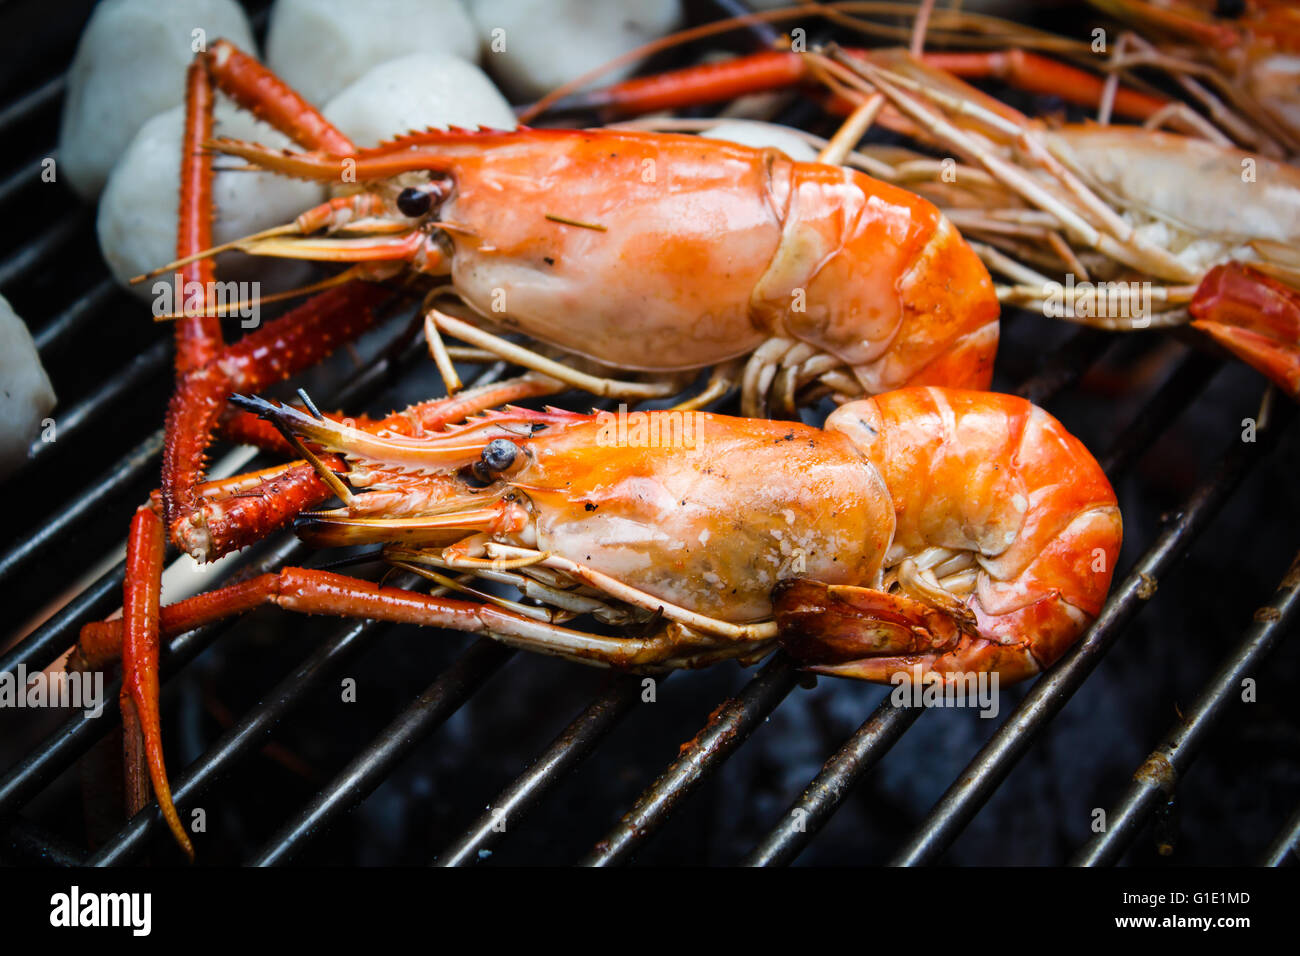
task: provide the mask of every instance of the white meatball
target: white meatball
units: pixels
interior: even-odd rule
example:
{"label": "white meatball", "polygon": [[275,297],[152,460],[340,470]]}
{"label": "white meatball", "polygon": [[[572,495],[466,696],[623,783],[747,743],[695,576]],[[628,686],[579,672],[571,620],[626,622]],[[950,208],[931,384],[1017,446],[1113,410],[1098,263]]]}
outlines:
{"label": "white meatball", "polygon": [[360,147],[369,147],[407,132],[434,126],[486,127],[512,130],[516,125],[513,110],[485,74],[474,64],[449,54],[414,54],[375,67],[331,100],[323,110],[324,115]]}
{"label": "white meatball", "polygon": [[[111,174],[99,206],[97,225],[100,248],[116,279],[124,285],[132,277],[161,266],[175,258],[179,194],[180,146],[184,125],[184,106],[163,112],[144,124]],[[214,241],[220,244],[287,221],[325,199],[324,187],[265,172],[230,170],[216,172],[213,194],[217,215],[214,225]],[[285,137],[222,99],[215,109],[215,134],[281,147],[292,145]],[[305,271],[295,265],[291,275],[275,275],[279,260],[254,259],[237,254],[226,254],[218,259],[218,277],[224,280],[265,279],[268,291],[303,277]],[[152,282],[129,287],[143,298],[152,298]],[[239,161],[217,156],[215,166],[236,165]]]}
{"label": "white meatball", "polygon": [[451,53],[470,60],[477,59],[479,43],[473,26],[459,0],[278,0],[272,10],[267,41],[267,61],[270,67],[309,101],[319,106],[376,65],[413,53]]}
{"label": "white meatball", "polygon": [[0,295],[0,479],[17,470],[26,459],[30,445],[42,430],[41,422],[55,406],[56,398],[27,327],[4,298]]}
{"label": "white meatball", "polygon": [[[513,94],[534,99],[610,60],[674,30],[682,14],[677,0],[469,0],[469,9],[482,38],[485,65]],[[604,82],[612,82],[629,74],[635,63],[604,75]]]}
{"label": "white meatball", "polygon": [[798,134],[777,124],[754,121],[727,120],[701,133],[703,137],[727,141],[753,147],[775,147],[794,160],[804,162],[814,162],[818,152]]}
{"label": "white meatball", "polygon": [[223,36],[250,53],[255,53],[253,37],[242,8],[233,0],[106,0],[98,5],[82,35],[68,75],[68,86],[59,139],[59,170],[82,198],[93,199],[102,189],[112,167],[140,127],[153,116],[184,101],[184,74],[200,41],[207,46]]}

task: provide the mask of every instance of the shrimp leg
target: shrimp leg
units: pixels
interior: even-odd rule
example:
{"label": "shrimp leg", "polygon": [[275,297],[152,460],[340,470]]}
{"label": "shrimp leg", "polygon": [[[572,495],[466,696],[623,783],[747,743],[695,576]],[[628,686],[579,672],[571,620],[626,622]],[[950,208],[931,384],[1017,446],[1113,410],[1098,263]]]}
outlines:
{"label": "shrimp leg", "polygon": [[898,673],[934,673],[944,677],[994,671],[1008,684],[1035,675],[1041,669],[1026,643],[1004,645],[983,638],[954,613],[905,596],[868,588],[826,584],[802,579],[784,583],[774,596],[774,614],[781,631],[780,643],[804,668],[819,673],[885,683]]}

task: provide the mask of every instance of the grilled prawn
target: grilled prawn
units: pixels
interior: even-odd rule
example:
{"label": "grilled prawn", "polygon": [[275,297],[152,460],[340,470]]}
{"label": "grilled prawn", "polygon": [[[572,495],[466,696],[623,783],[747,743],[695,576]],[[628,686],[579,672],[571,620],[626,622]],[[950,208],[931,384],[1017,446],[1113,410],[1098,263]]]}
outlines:
{"label": "grilled prawn", "polygon": [[[385,587],[326,571],[289,568],[166,607],[159,617],[166,636],[268,602],[299,612],[374,618],[482,633],[522,648],[611,667],[645,669],[701,666],[726,658],[757,659],[779,644],[811,671],[885,682],[900,671],[949,679],[970,672],[996,672],[1006,682],[1027,678],[1054,662],[1096,617],[1107,592],[1121,540],[1121,522],[1113,490],[1091,454],[1050,415],[1019,397],[963,390],[912,388],[846,404],[830,415],[825,428],[677,410],[590,415],[504,408],[425,435],[359,429],[256,398],[235,402],[346,462],[347,487],[332,473],[344,506],[299,517],[299,534],[318,545],[384,544],[385,559],[468,595],[469,600]],[[100,666],[122,646],[120,620],[86,626],[78,649],[81,666]],[[167,796],[157,724],[145,738],[156,790],[169,820],[178,820]],[[641,637],[604,636],[566,625],[587,614],[611,624],[640,624]],[[488,596],[467,584],[472,577],[515,586],[538,607]]]}
{"label": "grilled prawn", "polygon": [[[665,373],[702,369],[752,355],[773,339],[786,348],[766,356],[769,383],[782,355],[802,344],[798,361],[822,373],[840,369],[835,388],[850,395],[873,394],[907,385],[988,386],[997,340],[998,302],[983,264],[932,204],[911,193],[843,167],[791,161],[783,153],[690,136],[625,130],[425,131],[353,155],[348,169],[362,189],[303,216],[291,229],[345,228],[357,238],[261,237],[238,244],[248,253],[368,263],[374,276],[407,269],[450,281],[450,291],[474,316],[613,370]],[[328,182],[339,179],[341,158],[323,152],[294,154],[221,139],[214,147],[271,171]],[[578,386],[592,388],[589,378],[572,377],[554,362],[544,363],[437,309],[430,311],[434,331],[455,336]],[[593,389],[608,394],[646,395],[605,380]]]}

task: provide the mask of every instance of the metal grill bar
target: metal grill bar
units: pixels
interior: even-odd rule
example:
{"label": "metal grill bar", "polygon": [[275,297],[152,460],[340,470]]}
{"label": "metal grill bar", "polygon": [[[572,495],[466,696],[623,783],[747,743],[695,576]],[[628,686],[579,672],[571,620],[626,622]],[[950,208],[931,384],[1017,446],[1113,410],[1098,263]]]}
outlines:
{"label": "metal grill bar", "polygon": [[1029,747],[1040,729],[1062,708],[1151,595],[1153,587],[1215,515],[1251,467],[1275,444],[1278,435],[1295,415],[1290,406],[1279,414],[1275,426],[1257,434],[1257,443],[1240,443],[1225,455],[1214,475],[1195,490],[1183,511],[1174,518],[1112,596],[1088,632],[1051,671],[1037,681],[1022,702],[938,802],[920,828],[891,861],[894,865],[915,865],[933,862],[953,841]]}
{"label": "metal grill bar", "polygon": [[1207,386],[1222,365],[1222,361],[1194,350],[1180,362],[1175,371],[1140,411],[1098,462],[1111,479],[1125,471],[1144,453],[1150,449],[1152,443],[1191,403]]}
{"label": "metal grill bar", "polygon": [[1300,807],[1299,805],[1266,852],[1262,864],[1273,867],[1300,864]]}
{"label": "metal grill bar", "polygon": [[1084,372],[1115,344],[1114,336],[1085,326],[1070,338],[1044,361],[1040,370],[1016,388],[1016,394],[1038,405],[1043,405],[1053,396],[1077,382]]}
{"label": "metal grill bar", "polygon": [[13,865],[73,867],[84,865],[84,855],[79,849],[27,820],[19,817],[5,825],[0,840],[0,854]]}
{"label": "metal grill bar", "polygon": [[1072,861],[1072,865],[1093,866],[1114,863],[1136,836],[1159,801],[1172,796],[1178,780],[1185,774],[1210,733],[1223,716],[1227,705],[1242,683],[1269,654],[1296,619],[1300,601],[1300,557],[1298,553],[1284,576],[1272,601],[1255,613],[1255,620],[1229,658],[1223,663],[1192,706],[1135,773],[1119,803],[1106,814],[1106,830],[1096,835]]}
{"label": "metal grill bar", "polygon": [[34,334],[34,342],[43,359],[69,345],[75,333],[102,311],[119,290],[112,278],[104,278]]}
{"label": "metal grill bar", "polygon": [[0,672],[16,672],[20,665],[30,672],[43,669],[55,660],[76,641],[79,628],[83,622],[110,613],[120,600],[124,563],[120,562],[65,605],[39,628],[0,658]]}
{"label": "metal grill bar", "polygon": [[[58,416],[56,437],[66,444],[97,419],[114,408],[121,397],[139,389],[166,371],[170,361],[171,344],[164,339],[159,341],[129,361],[119,374],[112,375],[98,389]],[[48,457],[56,449],[57,442],[47,442],[38,437],[31,442],[25,469]]]}
{"label": "metal grill bar", "polygon": [[872,714],[830,759],[779,823],[742,862],[749,866],[766,866],[785,865],[793,861],[838,809],[858,780],[876,765],[921,715],[922,708],[895,706],[887,695]]}
{"label": "metal grill bar", "polygon": [[29,185],[30,181],[39,179],[42,168],[41,161],[46,158],[57,159],[57,152],[52,150],[49,156],[33,156],[24,162],[10,175],[0,182],[0,204],[4,204]]}
{"label": "metal grill bar", "polygon": [[663,824],[674,809],[689,796],[708,773],[722,763],[785,698],[799,681],[799,675],[790,658],[778,651],[736,697],[730,699],[714,712],[707,723],[680,755],[642,795],[622,819],[580,862],[587,866],[605,866],[623,862]]}
{"label": "metal grill bar", "polygon": [[27,243],[0,265],[0,288],[6,287],[14,281],[35,269],[47,258],[51,256],[85,229],[90,220],[89,211],[85,208],[77,208],[58,221],[37,238]]}
{"label": "metal grill bar", "polygon": [[108,500],[130,488],[142,480],[161,452],[163,443],[163,431],[159,429],[138,444],[99,477],[66,508],[55,515],[25,538],[15,543],[0,559],[0,586],[7,584],[9,578],[49,547],[59,542],[79,524],[104,507]]}
{"label": "metal grill bar", "polygon": [[357,805],[377,787],[391,770],[420,741],[449,717],[514,655],[513,650],[489,638],[480,638],[429,686],[422,695],[381,733],[377,740],[357,757],[298,814],[282,827],[251,862],[253,866],[266,866],[285,863],[314,835]]}
{"label": "metal grill bar", "polygon": [[7,133],[10,127],[27,120],[36,113],[46,110],[53,110],[65,91],[65,76],[61,74],[18,98],[0,111],[0,135]]}
{"label": "metal grill bar", "polygon": [[[490,803],[486,812],[479,816],[465,833],[440,854],[434,864],[447,867],[472,864],[483,858],[504,832],[496,825],[503,819],[516,825],[567,772],[577,767],[636,704],[641,693],[641,678],[626,676],[616,679],[579,714],[529,766],[527,770]],[[666,674],[656,678],[661,683],[672,675]]]}

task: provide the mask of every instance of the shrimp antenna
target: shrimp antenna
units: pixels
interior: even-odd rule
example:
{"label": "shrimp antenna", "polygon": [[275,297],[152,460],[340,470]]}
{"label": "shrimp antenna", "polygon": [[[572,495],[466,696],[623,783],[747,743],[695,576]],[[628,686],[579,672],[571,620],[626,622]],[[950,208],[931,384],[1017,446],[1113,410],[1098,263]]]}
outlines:
{"label": "shrimp antenna", "polygon": [[324,417],[308,394],[304,388],[298,388],[297,393],[304,405],[313,416],[319,421],[323,421]]}
{"label": "shrimp antenna", "polygon": [[131,278],[129,284],[134,285],[193,262],[212,257],[226,251],[232,251],[249,242],[298,232],[298,227],[294,222],[280,225],[221,244],[213,246],[192,255],[178,259],[155,269]]}
{"label": "shrimp antenna", "polygon": [[[201,315],[221,318],[243,313],[242,310],[314,293],[338,286],[362,277],[362,269],[357,265],[324,280],[276,293],[225,305],[220,310],[204,310]],[[170,321],[193,316],[193,311],[183,309],[154,317],[156,322]]]}

